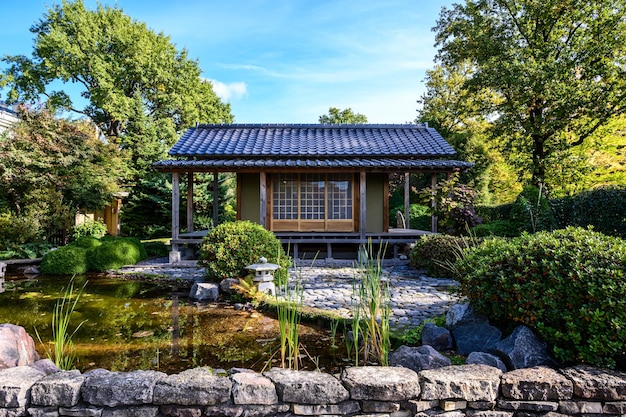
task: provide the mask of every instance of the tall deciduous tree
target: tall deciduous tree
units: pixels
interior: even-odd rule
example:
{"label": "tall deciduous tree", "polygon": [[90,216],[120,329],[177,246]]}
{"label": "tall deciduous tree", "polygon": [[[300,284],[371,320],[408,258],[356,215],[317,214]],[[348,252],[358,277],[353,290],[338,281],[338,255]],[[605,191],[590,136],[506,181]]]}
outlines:
{"label": "tall deciduous tree", "polygon": [[[165,206],[170,192],[160,176],[151,170],[151,163],[166,156],[167,151],[184,129],[196,123],[229,123],[233,120],[229,105],[221,102],[214,92],[210,82],[202,79],[198,62],[189,58],[186,50],[178,51],[168,36],[153,31],[125,14],[121,8],[98,5],[97,10],[88,10],[82,0],[63,0],[61,4],[52,6],[38,23],[30,28],[35,37],[32,56],[5,56],[2,60],[10,65],[0,79],[0,86],[9,87],[8,102],[37,101],[46,98],[49,105],[79,113],[90,118],[105,132],[107,140],[130,152],[133,175],[126,180],[132,191],[125,211],[132,220],[131,213],[152,213],[151,221],[168,225],[167,212],[157,217],[152,209],[157,199],[161,207]],[[83,106],[64,89],[54,90],[59,81],[79,88],[87,104]],[[142,232],[141,228],[130,228],[133,233]]]}
{"label": "tall deciduous tree", "polygon": [[343,110],[335,107],[330,107],[327,115],[321,115],[319,118],[319,123],[326,124],[364,124],[368,121],[366,116],[362,114],[358,113],[354,113],[352,109],[348,108]]}
{"label": "tall deciduous tree", "polygon": [[493,121],[493,132],[501,141],[503,151],[523,157],[519,161],[520,172],[528,176],[532,184],[544,184],[550,161],[559,161],[559,154],[581,145],[595,132],[613,118],[626,112],[626,2],[622,0],[468,0],[464,5],[456,4],[450,9],[443,10],[435,28],[439,64],[452,69],[463,63],[470,63],[471,72],[463,88],[469,94],[482,94],[487,90],[498,96],[499,100],[482,102],[479,109]]}

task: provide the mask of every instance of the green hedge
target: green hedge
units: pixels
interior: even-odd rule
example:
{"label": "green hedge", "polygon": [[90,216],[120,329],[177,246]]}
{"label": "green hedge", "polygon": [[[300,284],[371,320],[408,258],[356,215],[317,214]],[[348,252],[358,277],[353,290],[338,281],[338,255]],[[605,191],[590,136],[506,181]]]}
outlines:
{"label": "green hedge", "polygon": [[626,187],[615,187],[603,187],[583,192],[574,196],[557,199],[552,201],[557,220],[560,226],[564,227],[569,225],[582,227],[593,226],[594,230],[604,234],[626,238]]}
{"label": "green hedge", "polygon": [[553,347],[555,357],[565,362],[587,363],[598,366],[613,366],[624,361],[626,349],[626,241],[585,229],[569,227],[561,230],[524,235],[513,239],[491,239],[466,252],[464,258],[455,264],[462,293],[479,313],[486,315],[496,324],[505,328],[523,324],[531,328]]}
{"label": "green hedge", "polygon": [[88,263],[90,271],[103,272],[109,270],[115,270],[127,265],[133,265],[147,257],[145,250],[141,242],[133,238],[121,238],[112,240],[108,239],[99,246],[88,251]]}
{"label": "green hedge", "polygon": [[249,274],[245,267],[258,262],[260,257],[265,257],[269,263],[275,263],[282,267],[274,274],[278,282],[285,282],[288,277],[288,269],[291,265],[291,260],[285,253],[281,243],[275,235],[258,224],[248,221],[224,222],[215,228],[204,238],[200,247],[199,264],[206,268],[206,277],[212,281],[218,281],[227,278],[243,277]]}

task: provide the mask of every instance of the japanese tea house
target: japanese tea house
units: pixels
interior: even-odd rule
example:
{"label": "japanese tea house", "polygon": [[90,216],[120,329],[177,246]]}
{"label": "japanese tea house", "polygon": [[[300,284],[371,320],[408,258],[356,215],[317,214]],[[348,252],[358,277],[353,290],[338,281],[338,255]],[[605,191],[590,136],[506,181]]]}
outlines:
{"label": "japanese tea house", "polygon": [[[434,183],[437,175],[471,167],[471,163],[454,160],[455,151],[438,132],[426,125],[391,125],[245,124],[226,125],[198,125],[188,130],[170,150],[171,159],[154,163],[156,170],[172,173],[172,232],[170,262],[177,262],[180,258],[179,248],[183,245],[200,243],[206,231],[193,231],[193,176],[197,171],[214,173],[213,189],[214,193],[213,222],[217,223],[217,174],[223,172],[237,173],[237,218],[258,223],[270,230],[285,244],[289,244],[292,255],[298,258],[298,245],[315,243],[327,246],[326,256],[332,258],[332,244],[363,244],[369,241],[394,245],[413,242],[428,231],[390,228],[388,190],[390,173],[403,173],[405,180],[405,215],[408,219],[409,173],[428,173]],[[181,234],[180,219],[180,177],[187,180],[187,231]]]}

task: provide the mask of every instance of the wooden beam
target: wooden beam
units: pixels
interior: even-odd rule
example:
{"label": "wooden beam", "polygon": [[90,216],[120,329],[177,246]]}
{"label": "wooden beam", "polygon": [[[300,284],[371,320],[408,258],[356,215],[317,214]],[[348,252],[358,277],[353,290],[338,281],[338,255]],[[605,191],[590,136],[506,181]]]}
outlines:
{"label": "wooden beam", "polygon": [[267,224],[267,180],[265,172],[261,172],[260,175],[260,208],[259,206],[260,212],[260,224],[265,228]]}
{"label": "wooden beam", "polygon": [[433,214],[431,216],[431,232],[436,233],[437,231],[437,217],[435,213],[437,206],[436,197],[435,199],[436,194],[436,190],[437,178],[436,174],[431,174],[431,206],[433,210]]}
{"label": "wooden beam", "polygon": [[179,236],[180,232],[180,187],[179,172],[173,172],[172,175],[172,238],[176,240]]}
{"label": "wooden beam", "polygon": [[219,204],[219,177],[218,172],[213,172],[213,225],[215,228],[218,224]]}
{"label": "wooden beam", "polygon": [[404,219],[405,225],[404,223],[405,228],[410,228],[410,173],[404,173]]}
{"label": "wooden beam", "polygon": [[194,183],[193,179],[195,174],[191,171],[187,174],[187,212],[186,210],[187,218],[187,232],[194,232],[194,215],[193,211],[194,205],[193,201]]}
{"label": "wooden beam", "polygon": [[363,241],[366,236],[367,213],[366,212],[366,172],[362,171],[360,174],[360,180],[359,184],[360,190],[360,208],[359,227],[359,231],[360,237]]}

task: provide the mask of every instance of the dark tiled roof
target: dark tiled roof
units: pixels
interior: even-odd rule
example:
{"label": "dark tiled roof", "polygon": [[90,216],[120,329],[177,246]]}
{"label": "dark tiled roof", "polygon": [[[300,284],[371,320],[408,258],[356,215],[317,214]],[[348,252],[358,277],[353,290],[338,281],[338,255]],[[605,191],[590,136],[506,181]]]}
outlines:
{"label": "dark tiled roof", "polygon": [[201,171],[206,170],[231,171],[237,171],[267,169],[283,169],[287,168],[298,169],[360,169],[390,171],[398,170],[445,171],[470,168],[473,164],[461,161],[442,159],[381,158],[337,158],[315,159],[293,159],[287,158],[273,159],[229,158],[227,159],[174,160],[159,161],[153,165],[157,170],[166,171],[188,170]]}
{"label": "dark tiled roof", "polygon": [[187,131],[169,152],[173,156],[204,158],[219,158],[248,157],[258,158],[277,157],[325,158],[358,157],[424,157],[428,158],[449,157],[455,154],[454,150],[434,129],[421,125],[332,125],[310,124],[263,124],[241,125],[199,125]]}

